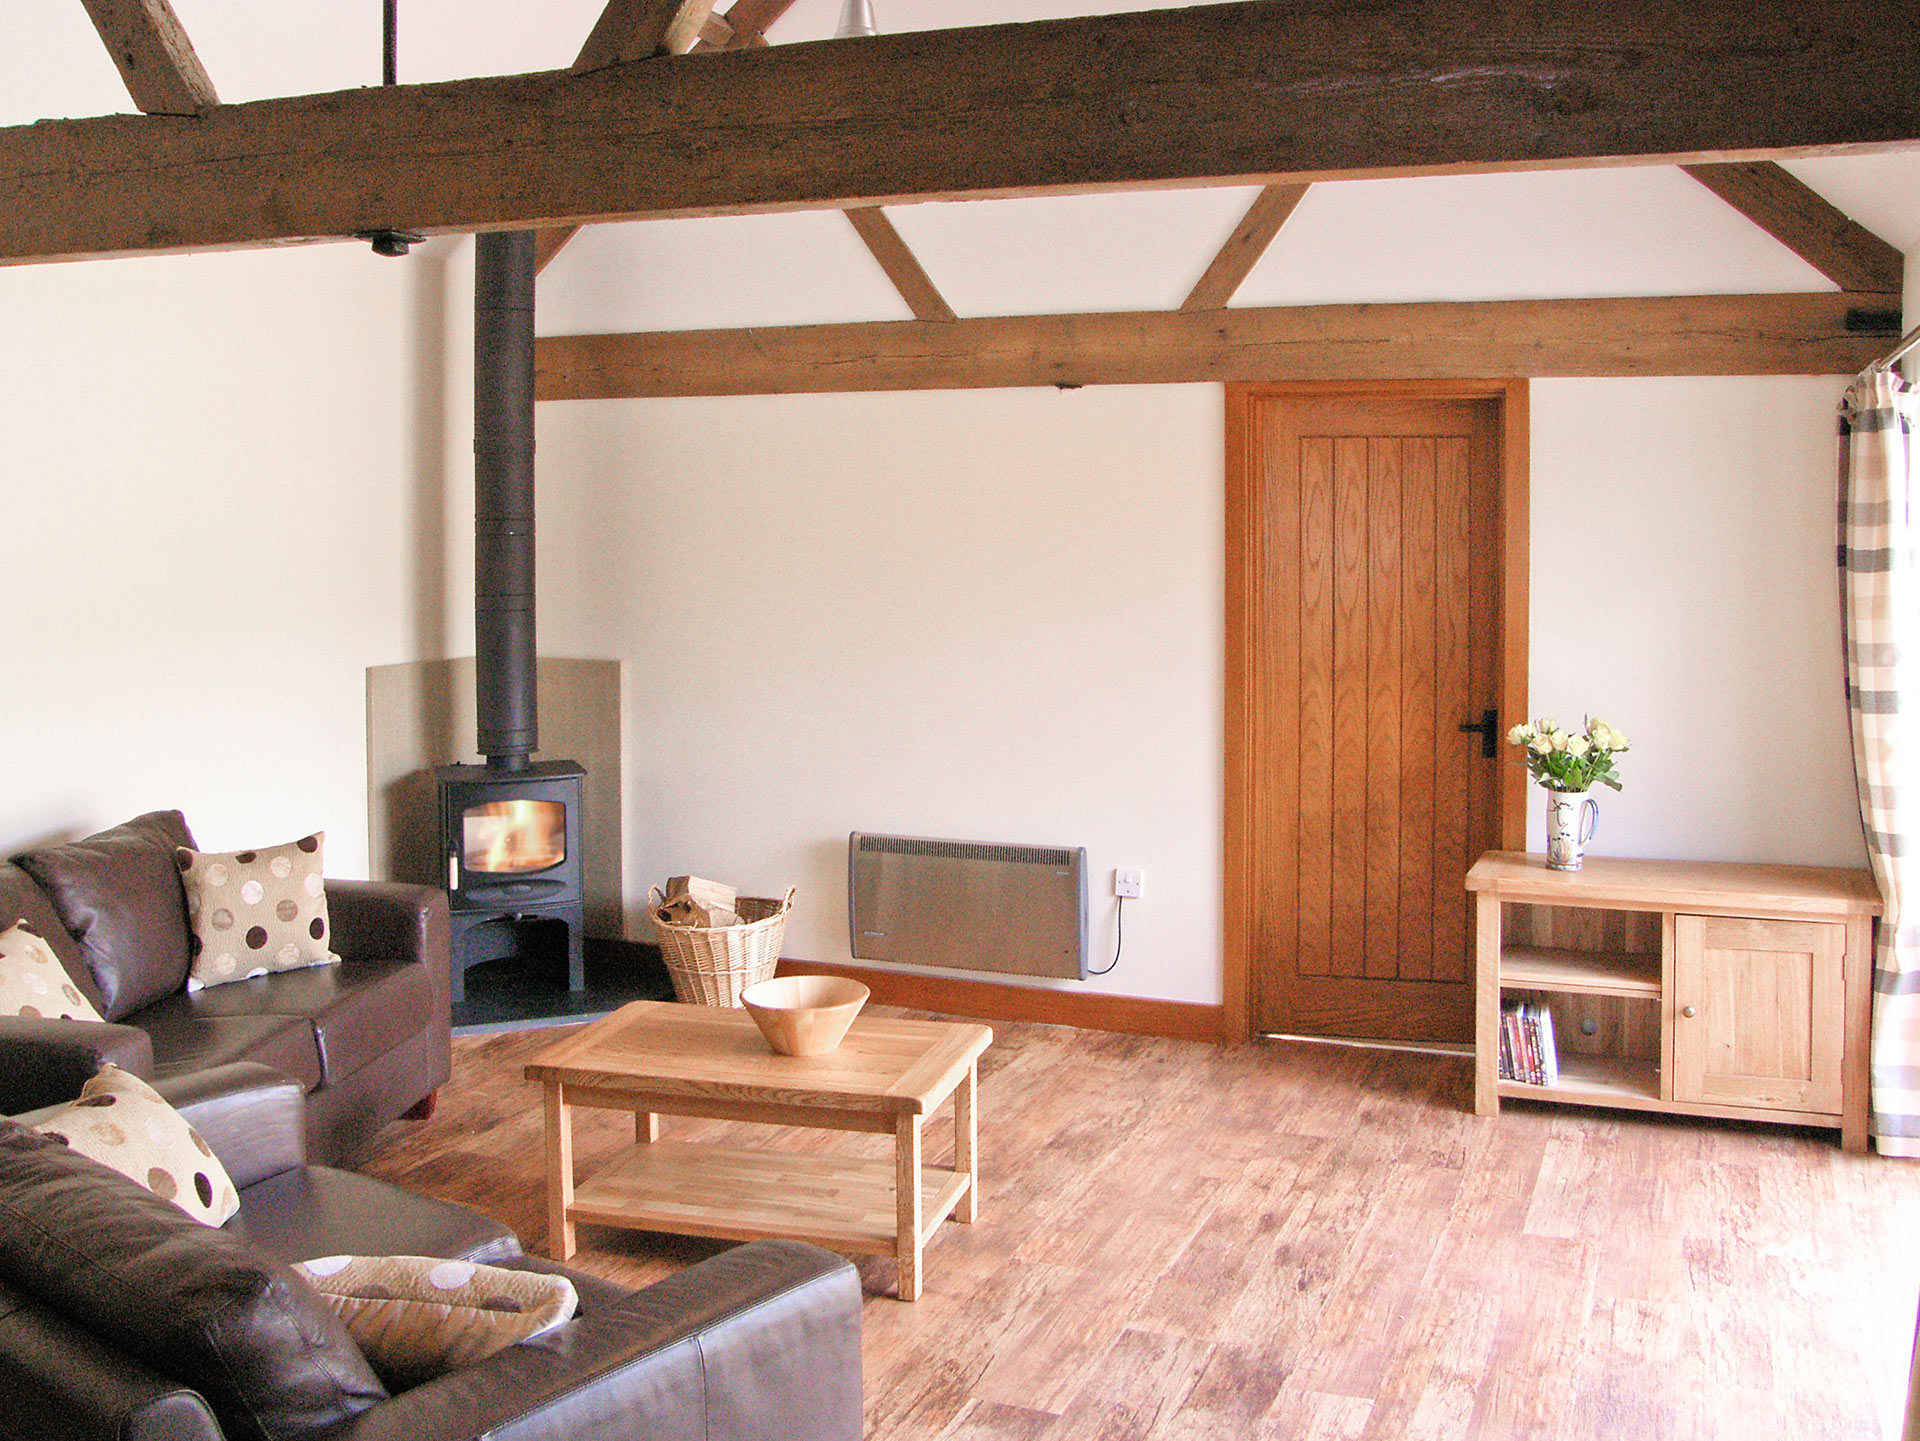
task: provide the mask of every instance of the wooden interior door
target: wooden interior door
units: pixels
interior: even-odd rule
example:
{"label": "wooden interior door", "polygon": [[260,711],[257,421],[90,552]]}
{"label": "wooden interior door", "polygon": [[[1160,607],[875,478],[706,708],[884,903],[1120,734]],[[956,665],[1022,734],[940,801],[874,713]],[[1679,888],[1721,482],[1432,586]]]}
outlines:
{"label": "wooden interior door", "polygon": [[1674,980],[1667,1023],[1673,1046],[1673,1096],[1677,1100],[1833,1114],[1841,1108],[1842,972],[1846,928],[1841,924],[1679,915],[1675,920]]}
{"label": "wooden interior door", "polygon": [[[1242,467],[1245,592],[1236,598],[1248,628],[1228,704],[1242,719],[1240,764],[1229,761],[1230,785],[1245,785],[1244,836],[1229,835],[1229,869],[1241,867],[1248,1018],[1254,1031],[1402,1040],[1467,1041],[1472,1035],[1471,937],[1463,877],[1474,859],[1502,843],[1504,729],[1520,720],[1503,709],[1503,543],[1504,397],[1248,388],[1230,400],[1230,453]],[[1470,726],[1491,716],[1494,755]]]}

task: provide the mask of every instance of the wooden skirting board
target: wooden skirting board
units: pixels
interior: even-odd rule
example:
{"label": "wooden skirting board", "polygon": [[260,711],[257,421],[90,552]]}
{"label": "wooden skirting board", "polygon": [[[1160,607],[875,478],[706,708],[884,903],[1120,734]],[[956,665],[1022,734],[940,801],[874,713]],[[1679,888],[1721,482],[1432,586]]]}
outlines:
{"label": "wooden skirting board", "polygon": [[1224,1009],[1220,1006],[942,977],[834,963],[781,959],[779,975],[815,974],[847,977],[867,984],[876,1003],[979,1019],[1064,1025],[1128,1034],[1213,1042],[1224,1040]]}

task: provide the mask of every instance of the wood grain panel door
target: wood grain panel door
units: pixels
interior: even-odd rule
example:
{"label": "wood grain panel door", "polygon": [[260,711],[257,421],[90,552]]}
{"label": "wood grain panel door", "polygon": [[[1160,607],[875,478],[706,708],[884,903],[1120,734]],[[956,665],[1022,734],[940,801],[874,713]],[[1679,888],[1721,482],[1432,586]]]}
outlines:
{"label": "wood grain panel door", "polygon": [[1829,1113],[1840,1111],[1844,927],[1838,924],[1679,915],[1675,923],[1674,981],[1667,1024],[1673,1040],[1673,1088],[1677,1100]]}
{"label": "wood grain panel door", "polygon": [[1478,726],[1492,713],[1495,734],[1520,719],[1504,712],[1503,397],[1380,392],[1345,393],[1250,389],[1239,395],[1235,442],[1242,465],[1245,593],[1238,596],[1249,631],[1238,648],[1246,664],[1230,683],[1229,710],[1243,712],[1241,764],[1229,760],[1230,783],[1247,786],[1240,846],[1229,835],[1229,866],[1241,864],[1248,1020],[1255,1031],[1385,1039],[1463,1041],[1472,1035],[1471,934],[1463,877],[1479,854],[1502,845],[1504,743],[1489,758]]}

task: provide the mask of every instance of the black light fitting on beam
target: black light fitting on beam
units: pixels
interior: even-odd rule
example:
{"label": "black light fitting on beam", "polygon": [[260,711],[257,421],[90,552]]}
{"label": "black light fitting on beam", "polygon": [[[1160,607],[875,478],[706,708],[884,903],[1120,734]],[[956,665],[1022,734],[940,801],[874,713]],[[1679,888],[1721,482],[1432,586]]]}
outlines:
{"label": "black light fitting on beam", "polygon": [[[397,34],[398,0],[382,0],[382,86],[397,85]],[[421,243],[423,236],[399,230],[380,229],[356,233],[356,238],[367,240],[376,255],[392,258],[407,256],[412,245]]]}
{"label": "black light fitting on beam", "polygon": [[379,229],[356,232],[354,238],[369,241],[375,254],[387,257],[402,257],[408,254],[411,247],[424,241],[426,237],[417,233],[388,229]]}

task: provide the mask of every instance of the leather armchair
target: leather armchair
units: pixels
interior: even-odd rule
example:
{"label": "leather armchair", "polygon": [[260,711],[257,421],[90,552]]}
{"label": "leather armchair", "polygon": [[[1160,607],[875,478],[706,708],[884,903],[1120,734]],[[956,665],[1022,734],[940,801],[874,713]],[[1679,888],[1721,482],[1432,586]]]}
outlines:
{"label": "leather armchair", "polygon": [[523,1260],[519,1266],[569,1274],[581,1295],[581,1315],[549,1336],[499,1352],[481,1363],[420,1386],[366,1412],[338,1434],[341,1441],[579,1441],[645,1437],[647,1441],[857,1441],[861,1434],[860,1283],[851,1264],[803,1243],[768,1240],[734,1248],[638,1292],[624,1292],[546,1262]]}
{"label": "leather armchair", "polygon": [[[226,1228],[281,1261],[338,1253],[439,1255],[568,1275],[582,1299],[576,1319],[559,1329],[376,1404],[333,1433],[341,1441],[457,1441],[484,1436],[509,1441],[599,1441],[644,1437],[651,1441],[857,1441],[861,1433],[860,1303],[858,1275],[846,1261],[799,1242],[760,1242],[730,1250],[635,1292],[522,1254],[512,1233],[474,1213],[359,1176],[306,1164],[300,1087],[263,1066],[235,1065],[159,1085],[223,1161],[240,1192],[241,1210]],[[227,1434],[201,1395],[86,1330],[24,1290],[15,1276],[0,1275],[0,1436],[57,1441],[219,1441]]]}

